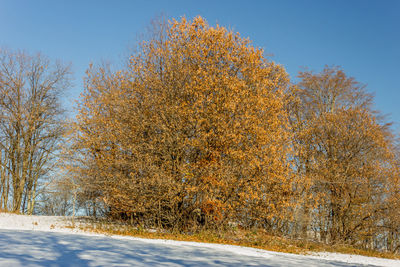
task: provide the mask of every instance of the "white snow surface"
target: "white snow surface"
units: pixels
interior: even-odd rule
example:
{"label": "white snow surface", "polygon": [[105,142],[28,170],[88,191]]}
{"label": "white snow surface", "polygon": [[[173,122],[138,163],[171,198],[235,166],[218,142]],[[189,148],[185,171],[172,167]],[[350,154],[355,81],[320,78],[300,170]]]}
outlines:
{"label": "white snow surface", "polygon": [[125,236],[95,234],[69,227],[71,223],[70,218],[51,216],[31,216],[0,213],[0,266],[129,266],[309,266],[395,266],[400,267],[400,260],[395,260],[371,257],[326,252],[309,255],[300,255],[276,252],[239,246],[155,239],[148,239]]}

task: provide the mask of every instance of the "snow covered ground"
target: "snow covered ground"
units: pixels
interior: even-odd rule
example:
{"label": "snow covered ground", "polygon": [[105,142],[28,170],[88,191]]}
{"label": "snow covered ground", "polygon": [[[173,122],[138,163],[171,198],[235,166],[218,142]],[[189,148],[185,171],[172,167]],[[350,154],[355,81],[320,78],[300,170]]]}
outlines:
{"label": "snow covered ground", "polygon": [[83,232],[79,230],[64,227],[71,224],[66,218],[46,216],[28,216],[0,213],[0,266],[121,266],[306,266],[310,267],[317,266],[337,266],[341,267],[350,266],[400,266],[400,260],[394,260],[333,253],[324,253],[304,256],[236,246],[154,239],[146,239],[121,236],[109,236]]}

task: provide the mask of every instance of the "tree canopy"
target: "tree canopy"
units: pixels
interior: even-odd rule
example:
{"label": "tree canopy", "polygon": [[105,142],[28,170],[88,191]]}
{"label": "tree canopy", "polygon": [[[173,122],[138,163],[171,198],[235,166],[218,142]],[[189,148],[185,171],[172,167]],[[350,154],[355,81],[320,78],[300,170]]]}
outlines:
{"label": "tree canopy", "polygon": [[138,53],[131,56],[126,69],[114,73],[104,68],[89,69],[77,127],[80,131],[76,142],[81,151],[85,163],[80,170],[92,179],[90,185],[104,201],[112,214],[127,214],[133,219],[153,225],[172,225],[176,227],[186,227],[190,225],[223,225],[232,220],[239,220],[244,225],[269,225],[281,217],[280,210],[288,204],[291,187],[286,159],[288,151],[287,117],[284,108],[284,91],[288,85],[288,77],[283,67],[265,59],[262,50],[252,46],[249,40],[220,26],[210,27],[201,16],[191,21],[184,19],[160,25],[149,40],[142,42]]}

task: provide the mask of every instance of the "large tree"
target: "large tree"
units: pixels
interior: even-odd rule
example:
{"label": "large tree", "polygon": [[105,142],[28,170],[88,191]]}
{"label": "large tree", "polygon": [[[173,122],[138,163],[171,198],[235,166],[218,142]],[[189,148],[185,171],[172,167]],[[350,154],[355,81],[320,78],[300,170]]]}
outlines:
{"label": "large tree", "polygon": [[60,106],[59,96],[69,85],[69,68],[57,63],[53,64],[46,58],[39,54],[32,56],[22,52],[16,52],[5,49],[0,49],[0,176],[1,180],[0,189],[1,196],[0,203],[0,209],[32,213],[38,189],[38,181],[49,173],[54,163],[54,153],[58,150],[57,146],[63,132],[63,111]]}
{"label": "large tree", "polygon": [[127,68],[121,71],[113,72],[103,68],[90,68],[79,110],[75,148],[80,152],[79,156],[82,187],[99,201],[104,201],[111,215],[121,214],[139,222],[153,225],[183,228],[191,225],[216,226],[225,225],[230,221],[236,221],[247,227],[253,226],[276,227],[283,215],[291,190],[286,159],[288,151],[287,119],[283,93],[288,84],[288,77],[283,67],[265,59],[262,50],[251,45],[249,40],[220,26],[210,27],[201,16],[191,21],[184,19],[160,24],[149,39],[142,42],[137,53],[130,57]]}
{"label": "large tree", "polygon": [[366,92],[365,87],[344,73],[339,67],[325,67],[321,73],[314,73],[309,71],[301,72],[299,76],[301,80],[293,90],[295,97],[290,108],[292,128],[294,133],[293,142],[295,150],[295,169],[298,180],[299,203],[301,203],[301,211],[297,218],[303,235],[308,237],[310,233],[316,234],[324,241],[333,243],[342,242],[356,244],[382,236],[381,227],[389,209],[394,211],[389,202],[389,196],[398,191],[397,173],[394,154],[393,139],[389,125],[382,122],[378,112],[372,109],[372,95]]}

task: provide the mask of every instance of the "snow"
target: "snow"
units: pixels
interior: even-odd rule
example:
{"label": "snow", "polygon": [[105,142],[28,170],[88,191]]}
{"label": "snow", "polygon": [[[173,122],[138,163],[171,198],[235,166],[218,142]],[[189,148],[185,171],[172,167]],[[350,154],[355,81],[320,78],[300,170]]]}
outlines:
{"label": "snow", "polygon": [[70,220],[64,217],[44,216],[30,216],[0,213],[0,266],[121,266],[310,266],[400,266],[400,260],[395,260],[334,253],[317,253],[310,255],[299,255],[275,252],[238,246],[192,242],[139,238],[124,236],[110,236],[84,232],[76,228],[72,229]]}

